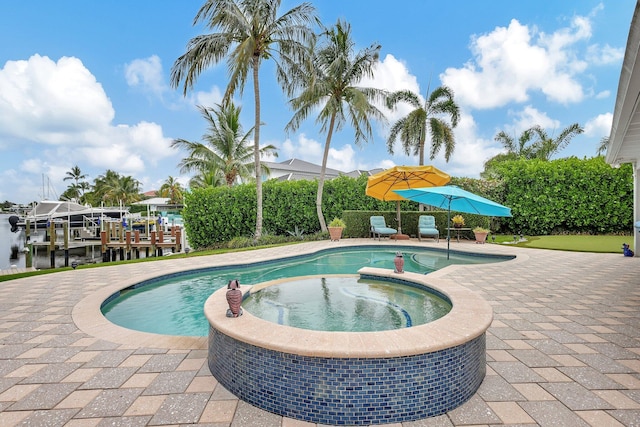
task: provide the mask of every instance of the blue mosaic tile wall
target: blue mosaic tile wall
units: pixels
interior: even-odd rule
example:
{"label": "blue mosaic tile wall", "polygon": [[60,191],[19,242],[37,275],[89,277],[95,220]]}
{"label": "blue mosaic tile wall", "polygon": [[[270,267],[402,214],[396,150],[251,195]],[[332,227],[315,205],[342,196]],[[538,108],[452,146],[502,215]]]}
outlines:
{"label": "blue mosaic tile wall", "polygon": [[240,398],[262,409],[284,416],[315,423],[338,425],[365,425],[403,422],[439,415],[457,407],[469,399],[479,387],[486,373],[486,339],[484,334],[462,345],[430,353],[412,356],[374,359],[362,358],[321,358],[288,354],[253,346],[236,340],[209,327],[208,362],[210,371],[223,386]]}

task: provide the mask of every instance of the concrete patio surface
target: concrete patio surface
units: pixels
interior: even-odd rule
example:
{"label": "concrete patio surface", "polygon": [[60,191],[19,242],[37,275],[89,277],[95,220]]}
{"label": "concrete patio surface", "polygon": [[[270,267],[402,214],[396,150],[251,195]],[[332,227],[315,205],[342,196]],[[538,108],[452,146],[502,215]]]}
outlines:
{"label": "concrete patio surface", "polygon": [[[325,248],[358,244],[407,245],[446,248],[446,242],[349,239],[338,242],[323,241],[248,252],[186,258],[67,271],[0,283],[0,426],[162,426],[193,425],[217,427],[228,426],[311,426],[315,425],[271,414],[239,400],[217,383],[207,368],[206,338],[169,337],[130,331],[107,322],[97,310],[101,301],[116,290],[157,275],[204,267],[277,258]],[[489,244],[451,243],[451,249],[517,255],[515,260],[492,264],[449,267],[434,274],[451,279],[484,297],[493,307],[494,320],[487,334],[487,376],[477,393],[469,401],[445,415],[394,425],[410,427],[427,426],[640,426],[640,257],[630,258],[619,255],[536,250]]]}

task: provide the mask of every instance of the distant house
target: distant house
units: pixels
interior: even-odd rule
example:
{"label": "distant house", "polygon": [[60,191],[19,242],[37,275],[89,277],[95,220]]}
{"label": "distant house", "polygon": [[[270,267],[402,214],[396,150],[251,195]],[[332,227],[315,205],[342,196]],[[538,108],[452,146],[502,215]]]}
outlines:
{"label": "distant house", "polygon": [[[263,179],[277,179],[282,181],[295,180],[302,180],[300,179],[312,180],[320,178],[321,166],[302,160],[293,158],[280,162],[263,162],[269,169],[269,176],[263,176]],[[383,170],[381,169],[375,169],[371,171],[355,170],[347,173],[331,168],[326,168],[325,173],[325,179],[330,179],[344,175],[356,178],[362,174],[371,175]]]}
{"label": "distant house", "polygon": [[152,198],[146,199],[138,202],[134,202],[133,205],[142,205],[147,206],[150,211],[162,211],[177,210],[182,209],[183,205],[181,204],[171,204],[169,198],[154,197]]}

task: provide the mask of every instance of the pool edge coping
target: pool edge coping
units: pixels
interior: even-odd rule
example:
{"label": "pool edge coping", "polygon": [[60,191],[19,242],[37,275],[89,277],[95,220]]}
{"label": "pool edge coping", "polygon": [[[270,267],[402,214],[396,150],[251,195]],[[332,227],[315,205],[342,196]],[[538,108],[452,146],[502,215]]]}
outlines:
{"label": "pool edge coping", "polygon": [[[105,318],[100,309],[103,302],[112,294],[140,282],[173,273],[180,273],[202,268],[234,264],[240,264],[235,257],[238,253],[226,253],[199,257],[168,260],[156,264],[164,268],[151,269],[143,274],[131,275],[130,280],[114,284],[106,284],[79,301],[72,309],[72,318],[78,329],[94,337],[119,344],[126,348],[138,348],[142,346],[155,348],[186,349],[207,349],[208,336],[177,336],[151,333],[133,330],[116,325]],[[327,248],[367,246],[406,246],[439,249],[442,245],[428,242],[402,241],[395,241],[390,245],[390,241],[372,241],[368,239],[343,239],[338,242],[323,241],[304,243],[299,246],[296,254],[312,254]],[[487,245],[491,255],[504,255],[514,257],[502,263],[518,263],[528,259],[527,253],[496,245]],[[265,248],[256,250],[256,254],[263,262],[283,257],[278,253],[280,248]],[[428,275],[434,278],[440,278],[457,268],[473,268],[479,265],[451,265]],[[459,252],[474,254],[484,252],[485,245],[469,245]],[[105,266],[105,270],[119,266]],[[135,264],[128,266],[133,268]]]}
{"label": "pool edge coping", "polygon": [[[493,311],[489,303],[474,292],[452,281],[440,278],[431,278],[427,275],[407,272],[399,274],[387,269],[364,267],[359,270],[359,274],[384,278],[401,279],[431,288],[447,296],[451,301],[453,306],[451,311],[441,318],[429,323],[408,328],[374,332],[337,332],[315,331],[280,325],[261,319],[247,312],[243,316],[236,318],[226,318],[227,303],[224,288],[213,293],[205,303],[205,316],[214,329],[233,338],[249,344],[285,353],[315,357],[369,358],[409,356],[433,352],[463,344],[485,333],[493,321]],[[250,292],[250,288],[243,291]]]}

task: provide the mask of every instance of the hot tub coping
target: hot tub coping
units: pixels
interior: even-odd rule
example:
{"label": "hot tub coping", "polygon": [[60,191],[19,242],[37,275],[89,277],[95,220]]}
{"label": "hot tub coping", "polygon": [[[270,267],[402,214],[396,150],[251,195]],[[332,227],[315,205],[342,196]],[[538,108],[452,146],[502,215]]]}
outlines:
{"label": "hot tub coping", "polygon": [[[429,323],[408,328],[374,332],[332,332],[307,330],[276,324],[259,318],[245,311],[243,316],[236,318],[226,318],[227,305],[224,288],[213,293],[205,302],[204,311],[211,326],[219,332],[249,344],[285,353],[315,357],[363,358],[398,357],[409,356],[433,352],[461,345],[485,333],[493,319],[493,313],[490,305],[476,293],[450,280],[442,278],[434,278],[422,274],[407,272],[399,274],[387,269],[364,267],[357,272],[362,276],[371,276],[401,280],[434,289],[449,298],[452,304],[452,310],[442,318]],[[243,285],[243,292],[250,292],[252,287]]]}

